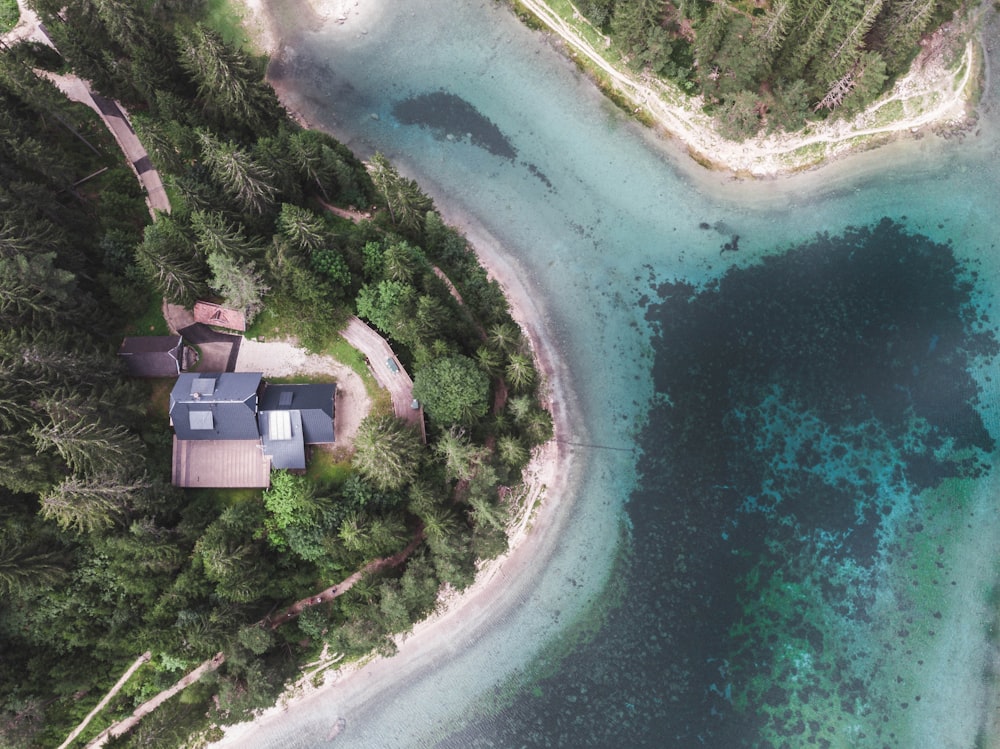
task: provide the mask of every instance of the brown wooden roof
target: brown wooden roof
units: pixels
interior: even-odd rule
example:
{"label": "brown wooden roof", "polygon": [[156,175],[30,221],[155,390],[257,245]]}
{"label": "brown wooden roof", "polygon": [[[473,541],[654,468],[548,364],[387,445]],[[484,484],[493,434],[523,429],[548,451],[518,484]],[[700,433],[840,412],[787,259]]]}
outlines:
{"label": "brown wooden roof", "polygon": [[194,306],[193,313],[195,321],[208,325],[245,332],[246,328],[246,322],[244,314],[237,310],[225,308],[213,303],[202,301],[197,301]]}
{"label": "brown wooden roof", "polygon": [[173,443],[172,482],[175,486],[190,488],[268,488],[270,484],[271,461],[262,451],[260,440],[178,440],[175,435]]}

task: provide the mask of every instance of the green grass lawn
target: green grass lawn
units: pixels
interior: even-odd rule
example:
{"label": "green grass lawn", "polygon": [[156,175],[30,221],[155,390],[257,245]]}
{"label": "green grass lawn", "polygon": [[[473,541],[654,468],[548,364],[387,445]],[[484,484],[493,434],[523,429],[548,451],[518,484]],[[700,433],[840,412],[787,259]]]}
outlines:
{"label": "green grass lawn", "polygon": [[247,45],[249,40],[242,23],[243,15],[240,11],[239,5],[228,0],[207,0],[204,4],[204,17],[206,25],[220,33],[227,42],[243,47]]}
{"label": "green grass lawn", "polygon": [[163,316],[162,309],[163,300],[161,296],[151,291],[148,304],[143,314],[129,323],[125,330],[126,335],[138,336],[143,335],[169,335],[170,331]]}
{"label": "green grass lawn", "polygon": [[5,33],[13,28],[18,23],[20,16],[20,11],[16,0],[0,0],[0,33]]}
{"label": "green grass lawn", "polygon": [[339,486],[343,484],[353,471],[350,461],[350,457],[346,455],[346,451],[334,447],[333,449],[321,448],[314,448],[307,468],[307,477],[317,485],[325,487]]}

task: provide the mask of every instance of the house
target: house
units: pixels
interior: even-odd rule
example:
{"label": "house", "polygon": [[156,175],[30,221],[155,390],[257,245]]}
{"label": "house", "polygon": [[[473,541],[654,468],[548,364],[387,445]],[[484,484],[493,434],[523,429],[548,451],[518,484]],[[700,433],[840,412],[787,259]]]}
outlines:
{"label": "house", "polygon": [[177,377],[182,370],[184,345],[182,335],[171,336],[147,336],[125,337],[119,349],[118,354],[130,376],[147,378],[170,377]]}
{"label": "house", "polygon": [[268,487],[270,469],[305,469],[307,445],[334,443],[334,407],[335,385],[271,385],[264,383],[260,373],[186,373],[179,376],[170,397],[170,420],[175,432],[173,452],[173,484],[183,487]]}

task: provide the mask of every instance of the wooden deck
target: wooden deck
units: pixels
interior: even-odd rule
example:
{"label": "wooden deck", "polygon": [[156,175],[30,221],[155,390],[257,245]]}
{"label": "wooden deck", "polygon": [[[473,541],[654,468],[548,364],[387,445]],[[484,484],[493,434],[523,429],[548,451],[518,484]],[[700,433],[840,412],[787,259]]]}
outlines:
{"label": "wooden deck", "polygon": [[172,483],[176,486],[189,488],[269,488],[271,459],[264,455],[259,440],[178,440],[174,435],[173,446],[173,468]]}

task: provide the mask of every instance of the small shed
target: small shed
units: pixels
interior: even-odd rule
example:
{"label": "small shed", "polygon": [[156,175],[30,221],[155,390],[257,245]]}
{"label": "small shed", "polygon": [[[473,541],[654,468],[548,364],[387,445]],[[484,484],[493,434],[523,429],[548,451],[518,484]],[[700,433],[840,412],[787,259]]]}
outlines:
{"label": "small shed", "polygon": [[118,353],[130,376],[147,378],[176,377],[181,373],[183,358],[183,338],[179,335],[172,336],[147,336],[127,337],[123,340]]}
{"label": "small shed", "polygon": [[245,315],[240,311],[222,307],[220,305],[204,301],[197,301],[194,306],[193,313],[195,321],[207,325],[245,332],[246,328],[246,322]]}

